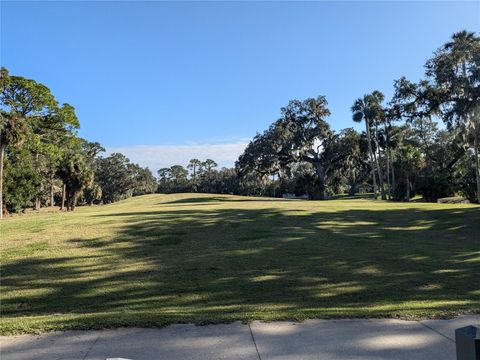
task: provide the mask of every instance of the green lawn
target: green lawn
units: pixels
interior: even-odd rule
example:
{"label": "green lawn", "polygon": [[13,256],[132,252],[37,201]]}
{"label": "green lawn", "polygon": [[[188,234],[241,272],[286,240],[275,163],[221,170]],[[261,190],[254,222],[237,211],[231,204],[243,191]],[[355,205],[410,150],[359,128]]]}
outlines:
{"label": "green lawn", "polygon": [[156,326],[176,322],[208,323],[212,322],[343,317],[442,317],[467,312],[480,312],[480,206],[470,205],[411,203],[392,203],[362,199],[351,199],[324,201],[295,201],[201,194],[146,195],[102,207],[80,207],[74,213],[46,212],[11,217],[1,222],[0,242],[2,271],[1,305],[2,317],[0,331],[4,334],[74,328],[95,328],[117,326]]}

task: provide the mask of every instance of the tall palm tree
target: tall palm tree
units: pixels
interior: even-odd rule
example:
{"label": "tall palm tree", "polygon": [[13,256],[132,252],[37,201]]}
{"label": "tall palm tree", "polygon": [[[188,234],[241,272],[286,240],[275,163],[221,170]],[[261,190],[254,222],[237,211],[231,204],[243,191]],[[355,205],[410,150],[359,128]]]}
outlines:
{"label": "tall palm tree", "polygon": [[383,118],[384,133],[385,141],[385,145],[386,167],[386,176],[389,198],[389,199],[393,199],[392,189],[393,191],[393,174],[391,174],[391,169],[392,159],[390,145],[390,137],[389,130],[391,126],[391,122],[394,117],[392,108],[385,108],[385,115]]}
{"label": "tall palm tree", "polygon": [[[445,44],[444,49],[450,53],[450,64],[461,69],[461,77],[458,82],[460,86],[460,90],[469,104],[465,104],[467,108],[464,119],[466,123],[466,127],[470,129],[473,133],[474,141],[474,151],[477,192],[477,202],[480,203],[480,166],[479,151],[480,141],[479,137],[480,127],[478,96],[472,95],[473,88],[479,89],[480,85],[480,81],[478,75],[479,70],[478,65],[480,61],[480,37],[476,36],[474,32],[469,32],[464,30],[452,35],[452,41]],[[473,104],[470,98],[473,98]],[[471,69],[473,64],[474,69]]]}
{"label": "tall palm tree", "polygon": [[195,193],[197,190],[197,173],[200,168],[201,168],[202,164],[202,163],[200,160],[196,159],[191,159],[187,167],[190,170],[192,170],[192,172],[193,188]]}
{"label": "tall palm tree", "polygon": [[218,165],[214,160],[210,159],[207,159],[201,164],[203,169],[204,170],[208,173],[210,173],[214,168],[218,166]]}
{"label": "tall palm tree", "polygon": [[[383,95],[379,91],[374,91],[372,94],[368,94],[356,100],[351,108],[353,114],[352,117],[355,122],[365,122],[366,131],[368,146],[370,165],[371,165],[372,179],[374,191],[374,198],[377,199],[377,187],[375,171],[377,170],[381,187],[381,193],[382,199],[386,199],[383,182],[383,175],[378,162],[377,156],[373,151],[371,142],[372,142],[371,128],[378,120],[380,116],[381,108],[380,104],[383,99]],[[378,150],[378,137],[375,135],[375,140]]]}
{"label": "tall palm tree", "polygon": [[408,202],[410,201],[411,193],[411,176],[420,165],[421,159],[420,151],[411,145],[405,145],[399,148],[398,154],[398,158],[397,160],[400,164],[405,177],[405,191],[404,200]]}
{"label": "tall palm tree", "polygon": [[380,159],[381,154],[380,150],[379,139],[379,125],[384,121],[386,116],[385,111],[381,104],[384,99],[384,95],[380,91],[376,90],[372,92],[371,97],[372,101],[371,106],[371,112],[373,117],[372,122],[374,126],[374,139],[376,147],[376,151],[374,153],[374,158],[376,165],[379,179],[381,195],[382,200],[386,200],[386,195],[384,181],[383,168]]}
{"label": "tall palm tree", "polygon": [[445,120],[449,126],[455,121],[458,128],[465,129],[469,134],[473,135],[474,143],[473,147],[477,190],[477,202],[480,202],[480,160],[479,156],[480,138],[480,113],[479,108],[480,70],[479,66],[480,62],[480,37],[473,33],[464,30],[454,34],[450,42],[447,43],[438,50],[435,55],[427,64],[427,75],[434,78],[437,86],[448,93],[445,103],[449,105],[444,113]]}

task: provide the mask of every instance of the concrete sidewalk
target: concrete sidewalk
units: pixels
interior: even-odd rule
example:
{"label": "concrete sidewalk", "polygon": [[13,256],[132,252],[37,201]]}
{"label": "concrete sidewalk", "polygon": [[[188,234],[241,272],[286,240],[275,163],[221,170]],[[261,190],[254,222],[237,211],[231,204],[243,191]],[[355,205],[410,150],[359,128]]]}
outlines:
{"label": "concrete sidewalk", "polygon": [[37,336],[26,335],[0,338],[2,360],[17,360],[92,359],[122,358],[138,360],[169,359],[240,359],[256,360],[291,359],[306,360],[313,359],[332,360],[357,359],[454,360],[455,355],[454,330],[459,327],[480,324],[480,315],[471,315],[448,320],[407,321],[388,319],[330,320],[311,320],[300,323],[286,322],[253,322],[250,326],[239,323],[206,326],[176,325],[158,329],[127,328],[114,330],[88,331],[73,331],[53,333]]}

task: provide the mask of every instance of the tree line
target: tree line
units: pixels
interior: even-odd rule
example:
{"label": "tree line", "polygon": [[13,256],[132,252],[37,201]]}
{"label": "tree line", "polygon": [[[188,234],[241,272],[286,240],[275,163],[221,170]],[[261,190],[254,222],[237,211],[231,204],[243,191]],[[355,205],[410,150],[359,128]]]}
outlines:
{"label": "tree line", "polygon": [[74,210],[78,204],[93,204],[114,202],[130,196],[156,192],[156,180],[149,169],[130,162],[124,155],[116,153],[106,157],[101,155],[105,150],[99,143],[86,141],[76,135],[80,125],[73,106],[66,103],[60,105],[48,87],[33,80],[9,74],[7,69],[1,67],[0,83],[0,219],[6,212],[20,212],[29,207],[37,209],[43,206],[53,206],[57,205],[66,210]]}
{"label": "tree line", "polygon": [[239,174],[256,174],[263,178],[278,174],[280,186],[296,193],[306,193],[311,199],[323,199],[329,195],[347,191],[353,195],[361,188],[371,190],[376,198],[407,201],[416,194],[421,194],[428,201],[435,201],[439,198],[460,194],[480,204],[480,165],[479,156],[480,122],[480,38],[474,33],[462,31],[453,35],[450,41],[434,52],[433,56],[425,63],[425,78],[416,83],[402,77],[394,82],[394,96],[386,104],[383,93],[377,90],[355,100],[351,108],[353,122],[364,123],[365,131],[360,133],[351,128],[336,132],[331,129],[326,119],[330,114],[326,98],[322,96],[301,101],[293,100],[281,110],[281,117],[264,132],[255,136],[237,162],[236,167]]}
{"label": "tree line", "polygon": [[186,167],[176,165],[158,170],[158,180],[148,169],[132,163],[119,152],[105,157],[102,145],[78,137],[79,121],[72,106],[68,104],[59,104],[46,86],[33,80],[11,75],[2,67],[0,77],[0,215],[6,212],[19,212],[29,207],[56,206],[73,211],[76,205],[110,203],[132,196],[156,192],[198,192],[266,196],[280,196],[286,193],[306,195],[311,199],[324,199],[334,194],[372,192],[374,198],[407,201],[419,193],[427,202],[458,194],[480,204],[480,101],[480,38],[474,33],[462,31],[453,35],[451,40],[435,51],[425,65],[425,77],[416,83],[403,77],[395,81],[393,96],[388,102],[378,89],[351,102],[352,122],[363,124],[365,131],[359,132],[351,128],[334,132],[327,121],[330,114],[325,96],[291,101],[282,109],[280,117],[265,131],[256,135],[236,162],[234,168],[221,168],[212,160],[192,159]]}
{"label": "tree line", "polygon": [[167,168],[158,169],[158,187],[157,191],[160,193],[172,193],[193,192],[242,195],[273,196],[269,191],[271,184],[255,174],[244,174],[241,176],[235,168],[231,168],[223,167],[218,170],[218,165],[213,159],[207,159],[203,161],[195,158],[190,160],[186,167],[177,164]]}
{"label": "tree line", "polygon": [[480,76],[480,38],[474,33],[462,31],[453,35],[451,40],[435,51],[425,65],[425,77],[416,83],[402,77],[394,82],[393,97],[387,102],[382,92],[376,90],[351,102],[352,122],[362,123],[365,130],[359,133],[351,127],[340,131],[333,131],[327,121],[330,112],[324,95],[304,100],[293,100],[281,109],[281,116],[265,131],[256,135],[236,162],[234,169],[208,169],[197,159],[192,159],[186,169],[179,164],[159,171],[159,192],[184,192],[195,191],[244,195],[277,196],[287,193],[307,196],[311,199],[324,199],[335,194],[347,193],[353,195],[359,192],[372,192],[375,198],[408,201],[417,194],[423,196],[424,200],[434,202],[443,197],[460,195],[480,204],[480,173],[479,150],[480,126],[479,112]]}

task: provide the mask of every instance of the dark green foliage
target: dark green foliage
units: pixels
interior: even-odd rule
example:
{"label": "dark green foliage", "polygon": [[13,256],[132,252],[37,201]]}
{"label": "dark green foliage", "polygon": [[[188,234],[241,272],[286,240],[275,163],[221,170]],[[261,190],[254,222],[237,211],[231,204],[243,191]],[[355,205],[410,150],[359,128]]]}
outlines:
{"label": "dark green foliage", "polygon": [[[48,88],[42,84],[38,83],[33,80],[17,76],[10,75],[6,69],[2,67],[0,70],[0,220],[3,216],[3,209],[4,205],[3,196],[5,192],[3,189],[3,173],[6,154],[6,150],[8,146],[18,146],[28,138],[28,140],[34,140],[39,130],[47,128],[43,121],[58,112],[58,104]],[[20,194],[25,192],[19,189]]]}
{"label": "dark green foliage", "polygon": [[133,191],[133,196],[155,193],[157,189],[157,181],[148,167],[147,168],[143,168],[133,163],[130,168],[133,173],[134,181],[135,185]]}
{"label": "dark green foliage", "polygon": [[10,149],[5,165],[4,182],[4,200],[6,209],[10,212],[18,212],[22,211],[29,206],[33,205],[32,201],[36,194],[41,181],[40,174],[35,171],[32,156],[26,151],[15,151],[14,149]]}
{"label": "dark green foliage", "polygon": [[197,176],[189,186],[188,177],[188,171],[183,166],[179,165],[174,165],[169,168],[163,168],[158,171],[159,180],[158,191],[162,193],[188,192],[191,188],[195,191],[198,185],[197,180]]}
{"label": "dark green foliage", "polygon": [[[152,193],[156,190],[156,180],[150,171],[130,162],[120,154],[115,154],[108,158],[97,160],[98,155],[106,150],[98,143],[92,143],[76,137],[76,131],[79,126],[74,107],[68,104],[59,104],[46,86],[22,77],[10,75],[6,69],[2,68],[0,82],[0,203],[2,203],[1,195],[5,195],[6,205],[9,212],[22,210],[29,206],[37,208],[43,205],[53,206],[55,199],[63,206],[65,201],[67,210],[73,210],[78,203],[96,204],[101,200],[111,202],[133,195]],[[5,175],[5,188],[2,192],[2,175],[3,163],[7,164]],[[63,199],[59,198],[59,188],[64,188]],[[62,183],[59,187],[58,178]]]}
{"label": "dark green foliage", "polygon": [[461,195],[473,202],[476,202],[476,183],[475,168],[471,162],[466,163],[462,163],[458,168],[456,175],[456,184],[458,188]]}
{"label": "dark green foliage", "polygon": [[157,186],[156,181],[152,174],[148,168],[142,168],[136,164],[132,164],[129,159],[122,154],[118,153],[114,153],[107,157],[102,157],[98,158],[96,164],[95,181],[99,184],[102,193],[101,196],[103,203],[110,203],[124,199],[134,195],[141,195],[155,192]]}
{"label": "dark green foliage", "polygon": [[480,203],[480,118],[479,114],[480,92],[480,38],[477,34],[464,30],[452,35],[451,40],[438,49],[426,65],[426,74],[431,83],[434,90],[427,94],[426,98],[435,98],[432,108],[436,110],[450,129],[454,130],[463,137],[463,142],[473,153],[473,162],[476,187],[476,202]]}
{"label": "dark green foliage", "polygon": [[91,167],[86,154],[72,149],[64,154],[61,160],[56,174],[61,178],[65,185],[67,210],[74,210],[81,191],[93,183],[94,175],[92,167]]}
{"label": "dark green foliage", "polygon": [[[219,170],[213,169],[218,165],[212,160],[208,159],[204,163],[194,158],[187,167],[191,170],[190,178],[188,172],[182,165],[175,165],[169,168],[163,168],[158,171],[159,178],[158,183],[158,192],[165,193],[198,192],[226,194],[238,194],[248,191],[246,188],[252,189],[248,183],[242,184],[235,169],[223,168]],[[196,164],[193,167],[192,163]]]}
{"label": "dark green foliage", "polygon": [[95,204],[99,204],[102,200],[102,190],[99,184],[95,182],[94,181],[91,185],[86,187],[83,192],[83,199],[85,203],[91,205]]}
{"label": "dark green foliage", "polygon": [[125,156],[119,153],[115,153],[105,158],[99,158],[97,164],[97,170],[95,176],[95,178],[102,190],[102,199],[103,203],[110,203],[124,199],[133,195],[134,181],[133,176],[129,169],[130,162]]}
{"label": "dark green foliage", "polygon": [[419,192],[423,195],[424,199],[429,202],[436,202],[439,198],[448,197],[454,195],[454,187],[451,179],[448,174],[446,174],[436,171],[423,171],[418,178],[418,184],[417,188]]}
{"label": "dark green foliage", "polygon": [[292,166],[297,166],[303,163],[311,165],[311,172],[303,178],[308,188],[309,198],[324,199],[329,180],[334,179],[336,170],[351,155],[351,144],[344,140],[349,139],[343,132],[337,134],[331,130],[326,120],[330,113],[327,107],[327,100],[323,95],[316,98],[309,98],[303,101],[293,100],[285,107],[281,109],[282,117],[275,122],[262,134],[257,135],[249,144],[244,152],[236,163],[236,168],[240,175],[255,173],[263,177],[276,174],[284,173],[288,175]]}

